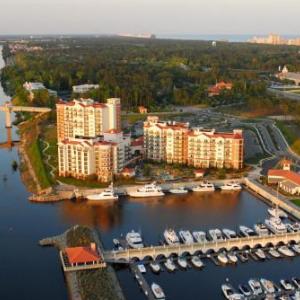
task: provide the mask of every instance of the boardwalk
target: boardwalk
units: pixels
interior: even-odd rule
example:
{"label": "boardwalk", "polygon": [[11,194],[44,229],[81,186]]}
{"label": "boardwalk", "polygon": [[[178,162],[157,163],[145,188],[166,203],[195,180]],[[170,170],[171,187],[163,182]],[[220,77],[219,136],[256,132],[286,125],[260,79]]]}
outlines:
{"label": "boardwalk", "polygon": [[291,233],[272,235],[265,237],[256,236],[252,237],[237,238],[216,242],[211,241],[204,243],[195,243],[187,245],[183,244],[179,245],[174,245],[152,246],[139,249],[131,249],[107,251],[103,253],[106,262],[121,263],[128,263],[131,261],[136,259],[141,260],[148,258],[155,259],[159,257],[164,257],[166,258],[172,255],[176,255],[179,256],[189,254],[187,255],[192,255],[200,253],[217,252],[223,249],[228,251],[233,249],[240,250],[247,248],[274,246],[280,244],[286,244],[290,242],[300,242],[300,232],[295,233]]}

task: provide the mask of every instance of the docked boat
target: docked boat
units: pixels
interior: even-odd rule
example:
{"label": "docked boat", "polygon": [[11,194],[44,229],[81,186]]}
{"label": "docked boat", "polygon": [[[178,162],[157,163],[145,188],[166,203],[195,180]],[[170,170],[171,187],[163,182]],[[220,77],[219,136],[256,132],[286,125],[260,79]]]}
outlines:
{"label": "docked boat", "polygon": [[270,208],[269,207],[268,212],[272,217],[277,218],[288,218],[288,217],[287,213],[277,207],[275,208]]}
{"label": "docked boat", "polygon": [[192,234],[196,242],[201,243],[206,243],[207,241],[206,233],[203,231],[193,231]]}
{"label": "docked boat", "polygon": [[265,224],[261,223],[258,223],[254,225],[254,230],[258,236],[267,236],[269,235],[269,231]]}
{"label": "docked boat", "polygon": [[266,294],[271,294],[275,293],[275,290],[273,282],[269,280],[263,278],[259,280],[261,281],[260,282]]}
{"label": "docked boat", "polygon": [[115,192],[113,187],[113,183],[111,183],[111,185],[102,192],[97,194],[88,195],[86,198],[90,201],[109,201],[118,200],[118,196]]}
{"label": "docked boat", "polygon": [[195,192],[213,192],[215,191],[215,187],[213,183],[205,182],[202,183],[197,186],[192,188],[192,191]]}
{"label": "docked boat", "polygon": [[151,284],[151,289],[156,299],[165,299],[165,295],[162,289],[158,284],[154,283]]}
{"label": "docked boat", "polygon": [[222,230],[224,235],[227,239],[229,239],[236,238],[237,236],[236,232],[232,230],[228,229],[224,229]]}
{"label": "docked boat", "polygon": [[229,263],[228,262],[228,258],[226,254],[222,252],[217,255],[217,259],[218,259],[220,263],[225,264]]}
{"label": "docked boat", "polygon": [[279,252],[274,248],[270,248],[272,249],[269,249],[268,253],[270,253],[268,254],[275,258],[280,258],[281,256]]}
{"label": "docked boat", "polygon": [[212,229],[210,230],[209,231],[209,235],[212,240],[212,241],[216,242],[218,241],[222,241],[223,239],[222,233],[220,229]]}
{"label": "docked boat", "polygon": [[285,224],[281,222],[281,220],[282,219],[278,218],[271,217],[270,219],[266,219],[265,222],[265,223],[269,230],[275,234],[283,234],[287,232],[287,228]]}
{"label": "docked boat", "polygon": [[260,280],[254,279],[250,279],[248,282],[249,285],[252,291],[255,296],[257,295],[261,295],[263,292],[262,287],[259,281]]}
{"label": "docked boat", "polygon": [[190,231],[186,230],[180,230],[179,232],[179,236],[181,240],[184,244],[190,244],[194,243],[193,237]]}
{"label": "docked boat", "polygon": [[188,264],[186,258],[182,257],[179,257],[177,261],[177,262],[180,268],[181,267],[182,269],[186,269],[188,266]]}
{"label": "docked boat", "polygon": [[262,260],[266,259],[266,256],[263,250],[261,249],[257,249],[253,251],[256,256],[260,259]]}
{"label": "docked boat", "polygon": [[249,256],[248,253],[244,252],[239,252],[241,253],[237,253],[237,255],[241,262],[247,262],[249,260]]}
{"label": "docked boat", "polygon": [[242,285],[238,285],[240,286],[238,287],[240,292],[246,297],[250,297],[252,294],[251,290],[248,285],[244,284],[240,284]]}
{"label": "docked boat", "polygon": [[144,185],[143,187],[135,189],[136,190],[128,190],[128,195],[131,197],[141,198],[148,197],[158,197],[163,196],[165,195],[161,188],[162,187],[157,186],[155,182],[152,182],[154,183]]}
{"label": "docked boat", "polygon": [[299,232],[300,230],[300,223],[296,222],[294,223],[289,223],[285,226],[287,226],[287,230],[290,232]]}
{"label": "docked boat", "polygon": [[126,240],[128,244],[131,248],[143,248],[144,246],[142,239],[141,234],[132,230],[132,231],[126,234]]}
{"label": "docked boat", "polygon": [[120,245],[120,241],[118,239],[114,238],[113,241],[114,246],[117,247]]}
{"label": "docked boat", "polygon": [[292,282],[291,281],[286,279],[282,279],[281,281],[280,279],[280,283],[284,290],[289,291],[293,291],[295,288]]}
{"label": "docked boat", "polygon": [[179,187],[177,188],[173,188],[169,190],[170,193],[175,194],[187,194],[188,192],[188,190],[183,187]]}
{"label": "docked boat", "polygon": [[192,265],[197,268],[200,268],[204,266],[203,262],[201,260],[198,256],[192,256],[191,261]]}
{"label": "docked boat", "polygon": [[292,279],[292,283],[297,287],[295,288],[300,289],[300,278],[296,277],[294,277]]}
{"label": "docked boat", "polygon": [[242,187],[239,183],[233,182],[229,183],[226,183],[221,186],[220,187],[221,190],[224,191],[238,191],[242,189]]}
{"label": "docked boat", "polygon": [[146,273],[146,269],[144,265],[142,264],[138,264],[137,267],[139,271],[143,274],[144,273]]}
{"label": "docked boat", "polygon": [[291,248],[295,253],[300,254],[300,245],[298,244],[293,244],[291,247]]}
{"label": "docked boat", "polygon": [[231,284],[227,283],[226,284],[222,284],[221,288],[224,295],[226,299],[231,300],[240,300],[244,299],[243,295],[236,292],[232,286]]}
{"label": "docked boat", "polygon": [[236,255],[232,252],[228,252],[227,255],[228,258],[230,263],[237,263],[238,261],[238,259]]}
{"label": "docked boat", "polygon": [[154,261],[149,264],[149,265],[152,271],[153,272],[155,273],[159,273],[161,269],[160,266],[160,264]]}
{"label": "docked boat", "polygon": [[239,228],[241,235],[245,236],[243,237],[248,237],[255,236],[256,234],[252,229],[246,226],[239,226]]}
{"label": "docked boat", "polygon": [[179,239],[175,231],[171,228],[167,229],[163,232],[164,238],[167,244],[171,245],[175,245],[179,244]]}
{"label": "docked boat", "polygon": [[294,257],[295,255],[295,253],[290,249],[286,246],[281,246],[278,248],[278,252],[288,257]]}
{"label": "docked boat", "polygon": [[176,267],[172,260],[169,258],[165,261],[164,265],[168,271],[172,272],[176,270]]}

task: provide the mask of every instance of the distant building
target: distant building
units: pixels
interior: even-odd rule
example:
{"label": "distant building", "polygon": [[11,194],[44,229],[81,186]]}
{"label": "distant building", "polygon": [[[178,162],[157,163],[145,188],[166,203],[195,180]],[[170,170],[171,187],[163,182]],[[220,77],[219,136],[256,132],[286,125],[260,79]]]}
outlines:
{"label": "distant building", "polygon": [[85,84],[81,85],[76,85],[72,87],[73,92],[76,93],[85,93],[93,89],[95,89],[99,88],[99,84]]}
{"label": "distant building", "polygon": [[123,37],[135,38],[152,39],[156,39],[156,36],[154,34],[148,33],[132,34],[134,33],[119,33],[118,36]]}
{"label": "distant building", "polygon": [[139,106],[138,109],[140,114],[147,114],[148,113],[148,109],[147,108],[143,106]]}
{"label": "distant building", "polygon": [[184,164],[198,168],[211,168],[209,167],[240,169],[243,167],[243,153],[244,141],[242,131],[237,129],[230,133],[217,132],[213,129],[206,130],[202,128],[190,128],[189,123],[169,122],[159,121],[159,117],[151,116],[144,123],[144,144],[145,158],[154,161],[165,161],[168,163],[173,163]]}
{"label": "distant building", "polygon": [[207,171],[200,169],[198,169],[194,171],[195,178],[200,179],[198,178],[203,178],[206,172]]}
{"label": "distant building", "polygon": [[208,96],[211,97],[220,95],[221,91],[224,90],[231,90],[233,88],[233,84],[231,83],[226,83],[223,81],[216,83],[215,85],[208,88]]}
{"label": "distant building", "polygon": [[288,66],[284,66],[281,72],[275,75],[275,76],[281,80],[288,80],[293,81],[296,85],[300,85],[300,73],[293,72],[289,72],[289,71],[287,67]]}
{"label": "distant building", "polygon": [[57,92],[53,90],[49,89],[46,88],[43,83],[39,82],[26,82],[23,84],[23,88],[29,92],[31,100],[35,99],[34,98],[34,92],[40,90],[47,90],[49,94],[50,95],[56,97],[57,97]]}
{"label": "distant building", "polygon": [[286,39],[277,34],[270,34],[269,36],[265,37],[256,37],[256,36],[249,40],[248,42],[252,43],[261,44],[280,45],[289,45],[300,46],[300,38],[288,39]]}

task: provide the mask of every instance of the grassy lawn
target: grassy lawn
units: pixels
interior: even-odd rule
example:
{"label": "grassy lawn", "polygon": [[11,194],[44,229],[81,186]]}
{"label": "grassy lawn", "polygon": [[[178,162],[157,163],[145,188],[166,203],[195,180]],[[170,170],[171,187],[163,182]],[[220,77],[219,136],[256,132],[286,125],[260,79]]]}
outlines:
{"label": "grassy lawn", "polygon": [[300,199],[294,199],[296,200],[291,200],[294,204],[300,207]]}

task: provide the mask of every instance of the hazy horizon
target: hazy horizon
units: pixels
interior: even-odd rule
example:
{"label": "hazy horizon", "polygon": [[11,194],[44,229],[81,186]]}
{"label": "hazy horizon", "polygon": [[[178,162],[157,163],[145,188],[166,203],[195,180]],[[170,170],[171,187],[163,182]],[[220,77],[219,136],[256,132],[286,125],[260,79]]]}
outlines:
{"label": "hazy horizon", "polygon": [[0,35],[13,35],[80,34],[93,34],[91,35],[126,33],[153,33],[159,35],[180,35],[184,34],[211,35],[265,35],[272,32],[284,35],[300,35],[300,22],[298,15],[300,8],[300,0],[254,0],[250,1],[230,0],[134,0],[87,0],[83,2],[79,0],[11,0],[1,7],[0,30]]}

